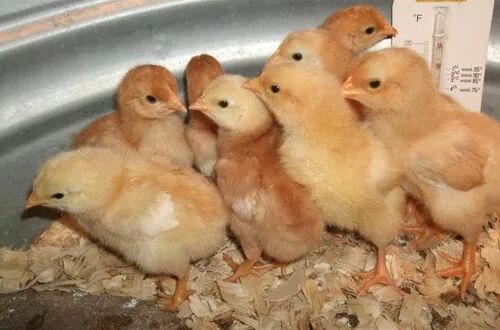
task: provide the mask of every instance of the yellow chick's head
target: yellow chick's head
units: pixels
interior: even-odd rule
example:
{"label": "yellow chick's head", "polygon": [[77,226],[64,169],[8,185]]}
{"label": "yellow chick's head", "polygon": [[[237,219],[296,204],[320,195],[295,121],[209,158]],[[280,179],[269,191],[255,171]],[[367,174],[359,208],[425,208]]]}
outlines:
{"label": "yellow chick's head", "polygon": [[233,75],[225,75],[217,78],[209,84],[201,96],[189,109],[202,112],[217,124],[220,128],[242,132],[247,132],[266,124],[272,121],[272,116],[259,98],[253,93],[242,86],[247,81],[244,77]]}
{"label": "yellow chick's head", "polygon": [[76,150],[62,153],[50,159],[43,164],[33,184],[32,192],[27,201],[26,207],[43,206],[58,209],[73,214],[81,214],[91,212],[97,212],[112,197],[115,188],[114,179],[120,175],[122,157],[110,150],[95,148],[82,148]]}
{"label": "yellow chick's head", "polygon": [[260,97],[273,113],[278,121],[285,125],[294,125],[304,119],[303,113],[315,106],[317,103],[330,97],[332,92],[329,87],[324,84],[331,80],[337,88],[339,88],[337,80],[334,76],[328,74],[318,66],[298,65],[294,63],[280,63],[278,64],[267,64],[262,72],[260,76],[245,83],[244,87],[252,91]]}
{"label": "yellow chick's head", "polygon": [[360,102],[365,106],[365,113],[375,113],[401,111],[405,109],[412,111],[419,110],[416,105],[431,99],[434,95],[435,89],[431,74],[424,59],[414,52],[406,48],[391,48],[365,54],[354,63],[348,73],[348,77],[342,87],[343,97]]}
{"label": "yellow chick's head", "polygon": [[142,118],[153,119],[165,118],[171,114],[179,112],[185,114],[187,111],[180,98],[176,80],[172,73],[162,66],[152,65],[141,65],[130,70],[126,75],[119,86],[117,98],[118,108],[121,115],[137,115]]}
{"label": "yellow chick's head", "polygon": [[310,30],[304,30],[295,32],[291,34],[283,41],[275,52],[268,61],[269,64],[292,62],[299,64],[311,65],[320,65],[327,71],[335,75],[340,79],[343,79],[348,66],[353,56],[353,52],[347,48],[331,33],[324,29],[314,29]]}
{"label": "yellow chick's head", "polygon": [[326,31],[317,29],[318,30],[305,30],[294,32],[287,36],[275,52],[270,58],[267,63],[280,63],[287,62],[306,63],[310,65],[315,64],[321,65],[321,60],[320,55],[328,39],[331,39],[331,34],[328,34]]}
{"label": "yellow chick's head", "polygon": [[328,30],[335,34],[344,44],[347,47],[356,53],[363,51],[384,39],[392,37],[399,32],[387,22],[381,12],[374,7],[367,5],[355,5],[336,12],[327,18],[320,27]]}

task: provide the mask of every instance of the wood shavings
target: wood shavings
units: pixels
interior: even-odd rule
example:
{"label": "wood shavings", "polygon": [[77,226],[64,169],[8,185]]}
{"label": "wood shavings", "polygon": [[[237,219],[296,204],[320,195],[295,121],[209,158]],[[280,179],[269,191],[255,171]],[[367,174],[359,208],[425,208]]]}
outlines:
{"label": "wood shavings", "polygon": [[305,280],[305,274],[304,270],[296,270],[291,276],[288,280],[284,281],[279,287],[268,292],[264,299],[267,301],[279,301],[290,297],[298,292],[304,286]]}
{"label": "wood shavings", "polygon": [[[231,273],[231,268],[223,261],[222,254],[227,253],[237,261],[242,261],[243,257],[235,241],[229,240],[213,258],[197,262],[191,269],[189,285],[194,292],[180,308],[177,314],[189,328],[210,330],[221,328],[235,330],[262,329],[307,329],[324,330],[349,328],[366,329],[475,329],[498,328],[496,316],[500,314],[499,293],[499,271],[500,235],[496,225],[485,228],[479,239],[477,276],[472,289],[474,305],[465,304],[456,297],[458,281],[452,278],[444,279],[437,276],[434,270],[449,267],[448,263],[438,255],[440,251],[459,258],[462,251],[462,242],[449,238],[439,246],[418,252],[393,246],[388,247],[386,261],[388,268],[395,280],[406,292],[402,298],[390,287],[377,285],[366,296],[354,298],[362,280],[357,273],[371,269],[375,263],[375,254],[371,246],[349,234],[324,235],[321,245],[303,259],[289,265],[284,275],[278,268],[259,276],[249,275],[236,284],[224,281]],[[124,260],[59,222],[55,222],[29,249],[14,251],[4,248],[0,250],[0,292],[7,293],[32,287],[37,290],[82,291],[91,294],[107,294],[124,296],[139,300],[157,299],[159,291],[172,295],[176,280],[165,278],[158,289],[154,277],[146,276]]]}

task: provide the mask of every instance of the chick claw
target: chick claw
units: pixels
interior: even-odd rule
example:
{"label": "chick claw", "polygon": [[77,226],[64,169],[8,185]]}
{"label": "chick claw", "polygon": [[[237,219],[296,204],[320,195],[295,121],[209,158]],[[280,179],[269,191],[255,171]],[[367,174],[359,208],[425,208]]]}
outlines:
{"label": "chick claw", "polygon": [[166,297],[163,301],[163,306],[165,310],[172,312],[178,310],[181,305],[182,305],[184,301],[186,301],[189,296],[190,295],[194,293],[194,291],[192,290],[187,290],[177,295],[175,295],[170,297]]}
{"label": "chick claw", "polygon": [[164,309],[171,312],[176,311],[189,296],[195,292],[187,289],[188,283],[189,273],[184,276],[178,279],[176,286],[175,291],[173,296],[168,296],[163,294],[159,294],[166,299],[163,300]]}
{"label": "chick claw", "polygon": [[472,277],[475,272],[476,263],[475,256],[477,241],[472,242],[465,242],[464,247],[462,259],[454,258],[440,251],[440,255],[450,263],[455,266],[448,268],[438,271],[437,270],[437,274],[442,277],[461,277],[460,294],[463,300],[465,296],[468,287],[471,281]]}
{"label": "chick claw", "polygon": [[418,234],[417,238],[413,243],[412,241],[411,247],[415,249],[422,246],[426,242],[432,237],[435,236],[438,240],[442,241],[447,236],[444,232],[434,225],[428,225],[416,226],[405,226],[401,228],[402,231],[407,233]]}
{"label": "chick claw", "polygon": [[[261,276],[267,271],[277,267],[281,267],[282,273],[286,271],[286,264],[282,263],[275,262],[271,263],[266,263],[263,259],[259,259],[251,260],[253,259],[248,259],[244,261],[240,264],[236,263],[228,254],[223,254],[223,260],[230,266],[233,271],[233,275],[225,279],[230,282],[236,282],[240,278],[252,274],[252,275]],[[264,263],[259,266],[254,265],[258,262]]]}
{"label": "chick claw", "polygon": [[357,293],[359,297],[360,296],[364,295],[368,290],[372,286],[376,284],[382,284],[389,285],[395,289],[398,294],[403,295],[403,291],[395,284],[391,277],[385,264],[385,253],[383,250],[379,250],[377,259],[377,263],[374,269],[370,270],[372,271],[363,272],[359,275],[364,279],[368,278],[358,291]]}

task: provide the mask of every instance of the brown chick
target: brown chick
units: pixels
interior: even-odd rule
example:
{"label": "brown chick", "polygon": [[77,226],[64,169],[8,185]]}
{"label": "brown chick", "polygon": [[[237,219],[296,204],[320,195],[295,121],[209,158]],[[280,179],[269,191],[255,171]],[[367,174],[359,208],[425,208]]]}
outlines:
{"label": "brown chick", "polygon": [[[186,129],[186,137],[194,156],[194,163],[204,176],[212,176],[217,157],[216,142],[217,126],[201,112],[197,111],[190,111],[188,125]],[[216,59],[206,53],[195,57],[190,60],[186,69],[186,77],[188,100],[189,105],[194,103],[201,95],[208,84],[215,78],[224,74],[223,68]]]}
{"label": "brown chick", "polygon": [[154,65],[141,65],[129,71],[120,84],[117,96],[117,111],[97,119],[76,136],[74,142],[74,147],[87,146],[100,146],[123,150],[135,150],[140,154],[156,161],[169,162],[182,166],[191,167],[193,156],[185,138],[184,125],[182,115],[186,110],[180,99],[177,85],[174,75],[163,67]]}
{"label": "brown chick", "polygon": [[268,110],[258,97],[241,85],[247,80],[239,76],[226,75],[218,78],[211,83],[197,102],[190,106],[190,110],[201,111],[213,120],[219,127],[217,144],[219,157],[216,168],[218,186],[228,207],[232,209],[234,215],[231,221],[231,229],[240,241],[247,260],[240,265],[228,280],[233,281],[251,272],[263,253],[279,264],[283,264],[302,257],[318,243],[323,230],[323,225],[319,213],[314,206],[304,188],[287,175],[280,163],[278,152],[281,132]]}
{"label": "brown chick", "polygon": [[355,5],[343,9],[334,13],[325,20],[320,26],[334,34],[345,47],[357,54],[369,48],[384,39],[392,37],[396,35],[398,31],[387,22],[381,12],[374,7],[367,5]]}
{"label": "brown chick", "polygon": [[409,49],[392,48],[363,56],[354,66],[343,88],[344,95],[362,103],[366,107],[368,125],[400,161],[405,174],[405,188],[412,195],[426,204],[435,223],[441,228],[460,234],[464,240],[462,260],[447,258],[455,266],[438,272],[442,276],[462,276],[460,294],[464,296],[475,270],[475,256],[478,237],[486,215],[492,212],[500,202],[500,124],[482,114],[469,112],[458,104],[442,96],[432,82],[431,74],[424,59]]}
{"label": "brown chick", "polygon": [[370,273],[369,278],[359,290],[359,294],[366,292],[373,284],[380,283],[395,285],[389,275],[385,262],[385,248],[397,234],[401,224],[405,196],[398,184],[400,175],[383,146],[367,131],[361,128],[355,114],[350,110],[342,96],[339,81],[316,65],[311,67],[290,63],[267,65],[259,78],[250,81],[245,85],[260,96],[275,115],[276,119],[284,127],[283,143],[279,150],[283,166],[292,177],[310,191],[313,201],[320,210],[327,223],[358,232],[373,243],[378,249],[376,269]]}
{"label": "brown chick", "polygon": [[63,153],[47,161],[41,168],[33,184],[33,190],[27,201],[27,207],[40,205],[61,210],[70,214],[88,234],[106,246],[119,253],[127,260],[134,263],[147,274],[170,274],[176,276],[178,280],[173,298],[165,300],[165,309],[174,310],[184,301],[189,294],[187,288],[190,262],[212,255],[221,245],[225,239],[225,229],[228,217],[227,211],[217,189],[201,175],[188,168],[149,162],[134,153],[119,153],[110,149],[86,147]]}

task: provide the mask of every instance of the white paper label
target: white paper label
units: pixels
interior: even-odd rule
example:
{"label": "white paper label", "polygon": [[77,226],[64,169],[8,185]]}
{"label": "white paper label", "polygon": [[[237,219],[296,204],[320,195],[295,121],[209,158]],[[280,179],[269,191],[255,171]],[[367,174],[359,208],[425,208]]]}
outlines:
{"label": "white paper label", "polygon": [[467,108],[476,111],[480,111],[483,92],[485,68],[490,30],[494,4],[494,0],[395,0],[393,4],[393,26],[397,28],[399,32],[392,42],[394,47],[408,47],[413,49],[427,60],[432,71],[433,77],[441,92],[448,94]]}

